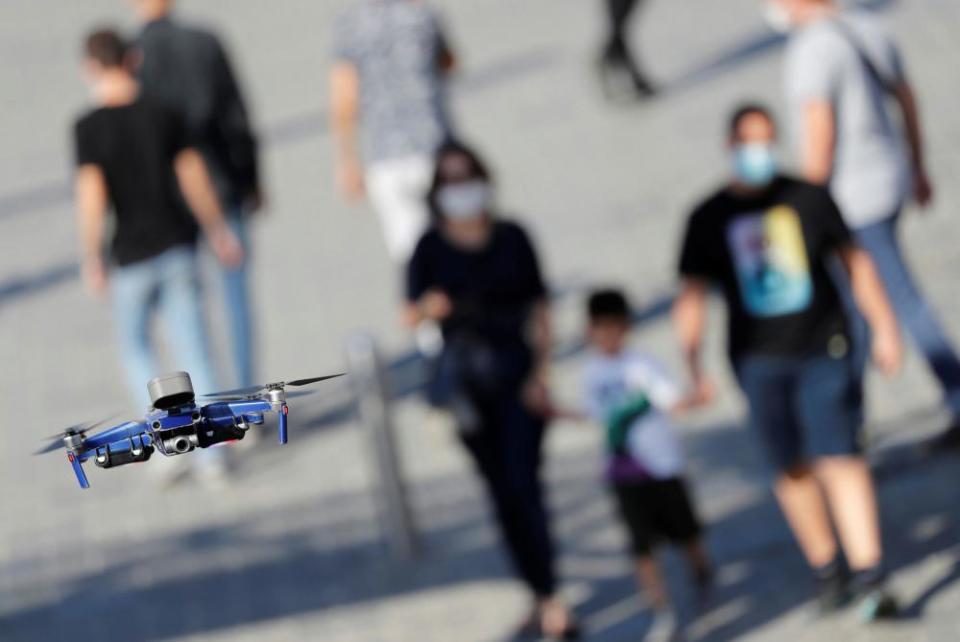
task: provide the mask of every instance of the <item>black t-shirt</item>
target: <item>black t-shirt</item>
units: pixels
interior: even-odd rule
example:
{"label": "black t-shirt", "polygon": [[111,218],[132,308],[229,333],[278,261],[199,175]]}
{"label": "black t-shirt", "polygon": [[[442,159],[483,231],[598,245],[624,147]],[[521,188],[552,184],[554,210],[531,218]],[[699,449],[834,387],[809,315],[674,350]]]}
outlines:
{"label": "black t-shirt", "polygon": [[802,356],[824,353],[832,338],[848,334],[840,295],[828,268],[840,248],[853,241],[837,207],[826,189],[786,177],[779,177],[763,194],[748,199],[723,189],[700,205],[690,217],[682,251],[679,270],[683,276],[701,278],[720,285],[729,307],[729,348],[733,357],[748,354]]}
{"label": "black t-shirt", "polygon": [[526,325],[532,305],[547,294],[536,254],[527,234],[518,224],[498,220],[493,225],[490,241],[485,248],[474,251],[465,250],[452,245],[436,227],[426,232],[419,242],[408,267],[407,282],[407,299],[414,302],[430,289],[440,289],[450,297],[454,308],[453,315],[442,323],[442,330],[448,339],[460,331],[469,331],[499,345],[515,345],[524,341]]}
{"label": "black t-shirt", "polygon": [[75,125],[75,148],[77,166],[91,164],[99,166],[105,177],[109,198],[116,215],[115,235],[112,241],[112,254],[116,263],[122,266],[153,257],[174,246],[195,243],[198,230],[179,189],[174,170],[174,159],[177,153],[190,145],[182,119],[176,113],[147,100],[140,99],[126,106],[99,108],[82,117]]}

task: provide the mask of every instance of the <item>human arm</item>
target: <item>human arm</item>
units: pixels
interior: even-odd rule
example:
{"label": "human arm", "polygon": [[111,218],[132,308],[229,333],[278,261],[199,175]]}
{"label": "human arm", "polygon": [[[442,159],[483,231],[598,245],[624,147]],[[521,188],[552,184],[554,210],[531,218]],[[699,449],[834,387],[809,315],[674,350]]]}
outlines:
{"label": "human arm", "polygon": [[107,271],[103,255],[103,248],[105,237],[107,210],[109,201],[105,177],[100,167],[94,164],[83,164],[77,170],[75,180],[75,191],[81,262],[81,274],[84,285],[88,292],[95,296],[102,296],[107,286]]}
{"label": "human arm", "polygon": [[701,350],[707,317],[707,304],[708,282],[704,279],[688,276],[683,279],[680,291],[673,306],[672,315],[674,329],[678,339],[687,371],[693,386],[693,395],[700,399],[712,399],[713,386],[702,370]]}
{"label": "human arm", "polygon": [[933,191],[927,172],[925,164],[925,155],[923,135],[915,93],[909,83],[905,81],[898,84],[894,90],[894,96],[901,109],[910,155],[913,178],[914,197],[920,206],[925,207],[932,201]]}
{"label": "human arm", "polygon": [[359,75],[356,67],[352,62],[341,60],[334,64],[330,74],[331,110],[331,128],[335,145],[336,181],[341,192],[348,201],[357,201],[363,198],[365,193],[358,143],[359,99]]}
{"label": "human arm", "polygon": [[791,113],[797,119],[792,125],[796,132],[796,150],[800,172],[807,181],[822,185],[829,181],[834,167],[836,138],[837,134],[835,101],[843,82],[845,65],[842,53],[845,49],[838,40],[840,36],[834,33],[821,35],[795,39],[788,48],[784,67],[785,87]]}
{"label": "human arm", "polygon": [[238,267],[243,261],[243,251],[237,239],[228,226],[220,206],[218,198],[202,157],[196,149],[187,147],[179,151],[174,158],[174,167],[179,186],[189,208],[208,240],[219,261],[227,267]]}
{"label": "human arm", "polygon": [[815,99],[804,103],[801,113],[801,124],[802,138],[800,143],[801,169],[804,178],[811,183],[823,185],[829,181],[833,169],[836,135],[835,114],[833,105],[829,100]]}
{"label": "human arm", "polygon": [[533,355],[533,365],[523,391],[523,398],[528,408],[544,416],[557,417],[568,414],[554,407],[549,394],[549,382],[552,345],[553,338],[549,304],[545,297],[535,303],[531,311],[530,322],[530,345]]}
{"label": "human arm", "polygon": [[840,249],[839,255],[850,277],[853,293],[858,307],[866,319],[872,331],[872,344],[871,349],[873,360],[884,374],[893,375],[900,369],[903,357],[903,348],[897,321],[881,280],[872,259],[866,251],[853,244],[849,244]]}

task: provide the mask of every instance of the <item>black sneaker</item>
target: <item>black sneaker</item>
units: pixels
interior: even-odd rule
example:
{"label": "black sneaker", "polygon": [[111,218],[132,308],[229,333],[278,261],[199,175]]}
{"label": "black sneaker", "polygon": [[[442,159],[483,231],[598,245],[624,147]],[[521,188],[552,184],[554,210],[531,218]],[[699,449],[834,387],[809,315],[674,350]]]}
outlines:
{"label": "black sneaker", "polygon": [[896,618],[900,611],[898,602],[894,596],[883,587],[878,587],[869,590],[857,596],[857,608],[860,619],[864,622],[869,623],[879,620]]}
{"label": "black sneaker", "polygon": [[851,590],[856,602],[856,609],[861,620],[865,622],[871,622],[882,619],[895,618],[899,612],[899,606],[897,600],[886,588],[886,575],[882,566],[878,566],[855,573],[851,583]]}
{"label": "black sneaker", "polygon": [[629,61],[620,58],[604,57],[599,61],[598,66],[599,77],[604,96],[610,102],[623,104],[653,97],[657,93],[652,84],[641,74],[633,68]]}
{"label": "black sneaker", "polygon": [[852,597],[849,587],[850,575],[840,563],[833,563],[826,568],[815,571],[817,586],[817,606],[819,614],[824,615],[836,612],[851,602]]}

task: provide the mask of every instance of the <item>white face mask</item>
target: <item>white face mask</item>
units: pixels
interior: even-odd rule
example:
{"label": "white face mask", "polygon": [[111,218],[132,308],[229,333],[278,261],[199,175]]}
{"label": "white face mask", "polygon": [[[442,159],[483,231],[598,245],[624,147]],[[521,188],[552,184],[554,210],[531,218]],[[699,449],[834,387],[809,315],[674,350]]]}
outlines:
{"label": "white face mask", "polygon": [[437,204],[443,216],[449,219],[462,220],[475,218],[486,213],[492,200],[492,188],[485,180],[472,180],[466,182],[449,184],[441,188],[437,193]]}
{"label": "white face mask", "polygon": [[770,28],[777,33],[784,34],[790,32],[794,25],[789,12],[783,6],[776,2],[767,1],[763,11],[764,18]]}

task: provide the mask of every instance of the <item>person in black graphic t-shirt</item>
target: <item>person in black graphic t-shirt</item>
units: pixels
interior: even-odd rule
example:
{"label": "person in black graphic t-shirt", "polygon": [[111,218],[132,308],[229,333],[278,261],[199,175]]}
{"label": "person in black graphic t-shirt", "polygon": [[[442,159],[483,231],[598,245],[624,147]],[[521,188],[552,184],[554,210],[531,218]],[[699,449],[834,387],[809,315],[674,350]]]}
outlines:
{"label": "person in black graphic t-shirt", "polygon": [[[226,224],[200,154],[192,148],[180,116],[140,96],[137,84],[127,68],[126,43],[114,32],[106,29],[89,35],[85,45],[85,72],[99,106],[80,118],[75,125],[76,193],[83,278],[87,289],[97,296],[109,292],[120,349],[132,396],[143,408],[149,405],[145,382],[160,373],[149,337],[150,316],[155,307],[160,309],[167,329],[175,368],[189,371],[198,393],[217,389],[209,357],[195,264],[195,244],[200,230],[207,236],[219,260],[226,265],[237,264],[243,257],[241,246]],[[105,258],[107,220],[110,209],[113,213],[113,235]]]}
{"label": "person in black graphic t-shirt", "polygon": [[[869,469],[859,449],[858,434],[862,424],[862,374],[851,357],[849,329],[838,289],[830,275],[829,266],[838,260],[846,268],[861,311],[872,325],[874,362],[890,375],[900,367],[902,348],[895,318],[870,257],[856,245],[827,189],[777,174],[773,149],[775,130],[770,113],[758,105],[738,109],[731,122],[730,140],[735,162],[734,180],[698,207],[690,217],[678,266],[684,282],[674,310],[676,327],[696,386],[708,386],[699,359],[706,312],[705,301],[709,285],[718,285],[729,309],[728,347],[734,369],[749,403],[751,421],[778,475],[775,488],[778,501],[807,559],[821,582],[820,605],[825,611],[837,608],[853,596],[860,600],[867,619],[893,614],[897,605],[883,587],[882,553],[875,495]],[[839,532],[846,564],[832,529],[830,517]],[[855,573],[851,584],[846,567]]]}

